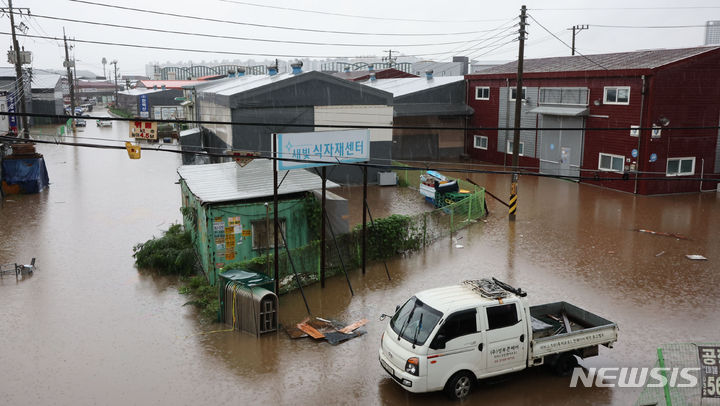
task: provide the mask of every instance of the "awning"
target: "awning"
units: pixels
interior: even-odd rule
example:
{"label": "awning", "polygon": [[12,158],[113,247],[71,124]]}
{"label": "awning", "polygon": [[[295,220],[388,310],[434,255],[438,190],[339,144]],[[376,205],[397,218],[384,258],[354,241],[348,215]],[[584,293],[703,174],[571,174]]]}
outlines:
{"label": "awning", "polygon": [[542,114],[546,115],[569,116],[585,116],[589,114],[588,108],[582,107],[548,106],[540,106],[530,110],[530,113]]}

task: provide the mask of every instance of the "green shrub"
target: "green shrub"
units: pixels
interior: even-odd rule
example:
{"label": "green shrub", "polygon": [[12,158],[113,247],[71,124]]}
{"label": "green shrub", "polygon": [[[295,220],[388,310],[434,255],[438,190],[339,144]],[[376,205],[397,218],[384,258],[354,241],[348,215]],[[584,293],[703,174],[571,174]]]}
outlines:
{"label": "green shrub", "polygon": [[193,271],[193,267],[195,260],[194,248],[191,241],[191,237],[189,232],[183,230],[182,226],[178,224],[174,224],[166,231],[162,237],[150,239],[144,243],[140,243],[133,247],[133,255],[138,268],[155,270],[162,274],[190,275]]}

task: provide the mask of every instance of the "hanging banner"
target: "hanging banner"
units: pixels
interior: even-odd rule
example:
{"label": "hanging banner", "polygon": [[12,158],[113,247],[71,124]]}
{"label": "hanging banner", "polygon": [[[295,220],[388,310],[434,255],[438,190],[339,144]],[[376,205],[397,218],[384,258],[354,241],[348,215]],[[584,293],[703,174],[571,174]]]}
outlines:
{"label": "hanging banner", "polygon": [[145,118],[149,118],[149,108],[148,95],[144,94],[139,96],[139,107],[140,117]]}
{"label": "hanging banner", "polygon": [[276,133],[278,146],[278,157],[307,161],[319,161],[328,163],[312,162],[278,161],[278,170],[285,170],[332,165],[340,163],[365,162],[369,161],[370,147],[370,133],[369,129],[328,131],[299,133]]}
{"label": "hanging banner", "polygon": [[139,138],[153,140],[157,139],[157,122],[136,121],[129,124],[130,132],[130,137],[135,138]]}

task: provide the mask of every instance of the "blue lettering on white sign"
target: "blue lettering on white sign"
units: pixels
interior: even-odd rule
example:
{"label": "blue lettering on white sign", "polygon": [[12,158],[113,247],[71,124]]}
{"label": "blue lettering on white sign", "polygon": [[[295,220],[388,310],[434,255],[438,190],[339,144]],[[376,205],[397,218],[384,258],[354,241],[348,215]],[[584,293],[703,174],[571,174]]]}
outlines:
{"label": "blue lettering on white sign", "polygon": [[322,161],[305,163],[288,161],[279,161],[277,169],[284,170],[320,166],[325,166],[345,162],[361,162],[369,160],[369,130],[343,130],[339,131],[329,131],[309,133],[293,133],[277,134],[280,149],[278,152],[280,157],[288,157],[295,160]]}
{"label": "blue lettering on white sign", "polygon": [[632,157],[634,157],[634,158],[638,156],[638,151],[637,149],[633,149],[631,152]]}

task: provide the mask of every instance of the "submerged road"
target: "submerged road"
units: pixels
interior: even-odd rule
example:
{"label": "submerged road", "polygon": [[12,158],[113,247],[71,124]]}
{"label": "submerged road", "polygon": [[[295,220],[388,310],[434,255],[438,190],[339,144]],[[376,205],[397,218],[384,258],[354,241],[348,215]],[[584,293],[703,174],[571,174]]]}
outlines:
{"label": "submerged road", "polygon": [[[714,193],[658,197],[641,197],[560,180],[520,177],[518,221],[509,224],[505,207],[489,199],[490,217],[460,231],[462,249],[446,238],[424,250],[387,262],[393,279],[388,282],[382,263],[371,266],[364,277],[358,269],[350,274],[356,296],[351,298],[343,277],[331,278],[324,290],[317,285],[305,289],[314,314],[350,322],[368,317],[367,335],[336,346],[305,339],[291,340],[282,332],[257,339],[243,333],[196,334],[221,327],[200,324],[186,297],[177,293],[177,280],[137,272],[132,259],[132,246],[159,234],[181,218],[176,169],[181,156],[144,149],[140,160],[129,160],[125,152],[40,144],[37,149],[45,155],[52,186],[38,195],[8,196],[0,207],[0,263],[27,262],[35,256],[41,271],[17,284],[13,278],[0,279],[0,405],[255,404],[452,404],[439,393],[412,395],[399,388],[378,365],[377,352],[384,323],[377,320],[419,290],[456,283],[464,279],[494,276],[528,291],[531,304],[565,300],[620,324],[619,340],[614,349],[601,348],[600,356],[582,362],[586,367],[653,366],[658,345],[673,342],[720,341],[720,253],[718,196]],[[637,399],[640,389],[596,388],[568,388],[569,378],[556,377],[541,367],[482,384],[465,404],[550,405],[594,405],[629,404]],[[370,188],[370,205],[376,218],[394,211],[412,212],[418,208],[414,194],[389,188]],[[116,122],[112,128],[97,128],[92,121],[78,136],[78,141],[119,145],[127,139],[127,123]],[[280,298],[282,324],[293,324],[305,316],[301,295],[295,292]],[[508,195],[509,179],[505,176],[479,175],[472,178],[498,196]],[[353,221],[359,219],[361,191],[353,188],[338,192],[350,198]],[[638,228],[688,236],[687,240],[636,232]],[[704,254],[708,261],[688,261],[685,254]],[[42,127],[33,131],[54,134],[53,127]]]}

